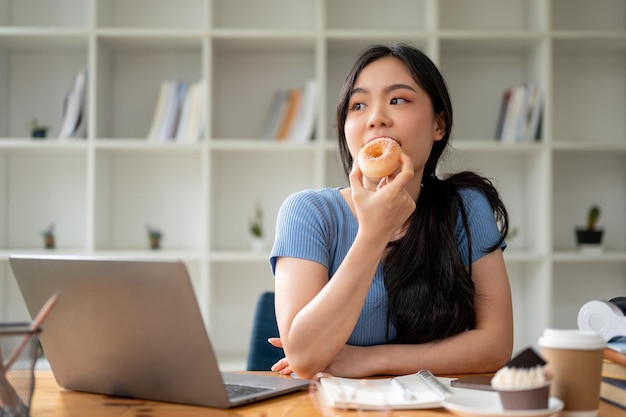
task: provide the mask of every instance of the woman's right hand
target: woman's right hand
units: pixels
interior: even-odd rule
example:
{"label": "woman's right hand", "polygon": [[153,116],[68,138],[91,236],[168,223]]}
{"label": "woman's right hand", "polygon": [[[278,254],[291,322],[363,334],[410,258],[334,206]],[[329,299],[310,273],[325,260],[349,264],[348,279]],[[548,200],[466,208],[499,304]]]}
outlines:
{"label": "woman's right hand", "polygon": [[[271,371],[277,372],[283,375],[289,375],[294,372],[289,365],[289,363],[286,357],[284,357],[278,361],[271,367]],[[277,348],[283,348],[282,342],[279,337],[273,337],[268,339],[268,342],[273,346]]]}
{"label": "woman's right hand", "polygon": [[406,187],[410,182],[414,174],[412,161],[406,154],[401,153],[401,167],[399,172],[389,179],[382,179],[375,191],[368,190],[363,183],[363,176],[357,163],[355,163],[349,177],[352,197],[354,208],[359,224],[359,230],[377,235],[385,235],[388,243],[396,234],[403,229],[408,219],[415,209],[416,204],[415,200],[408,191]]}
{"label": "woman's right hand", "polygon": [[[324,371],[333,375],[338,376],[358,378],[373,374],[376,370],[371,370],[367,368],[369,362],[368,349],[363,347],[353,346],[346,344],[337,355],[330,364]],[[278,361],[271,367],[271,371],[284,375],[291,375],[293,372],[286,357]],[[275,347],[282,348],[282,342],[280,338],[269,338],[268,342]]]}

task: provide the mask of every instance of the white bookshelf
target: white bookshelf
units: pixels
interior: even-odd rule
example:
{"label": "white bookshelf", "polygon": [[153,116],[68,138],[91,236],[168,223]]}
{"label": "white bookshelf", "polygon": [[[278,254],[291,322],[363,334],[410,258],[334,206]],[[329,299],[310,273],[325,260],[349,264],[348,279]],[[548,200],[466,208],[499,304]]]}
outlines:
{"label": "white bookshelf", "polygon": [[[334,114],[339,87],[355,54],[367,44],[400,40],[422,47],[440,67],[449,84],[455,112],[453,148],[442,171],[463,167],[477,169],[493,179],[502,193],[518,233],[505,253],[514,297],[516,350],[535,343],[545,326],[575,328],[577,311],[587,300],[626,295],[626,3],[622,0],[387,0],[301,0],[46,0],[0,0],[0,321],[22,320],[28,317],[8,264],[9,254],[45,252],[39,231],[56,222],[58,252],[183,259],[189,267],[208,329],[225,364],[243,363],[257,294],[273,286],[266,253],[251,252],[247,228],[256,200],[264,205],[268,247],[272,242],[276,211],[285,197],[296,190],[345,184],[335,151]],[[146,140],[161,80],[174,77],[189,82],[206,79],[208,131],[196,144],[156,144]],[[321,85],[315,139],[305,144],[268,142],[258,139],[274,91],[300,85],[312,77]],[[533,79],[546,87],[542,140],[534,143],[504,145],[493,140],[502,91],[508,86]],[[88,139],[56,141],[60,126],[63,97],[78,69],[88,67]],[[604,253],[581,255],[575,248],[574,227],[582,223],[591,202],[603,206],[600,225],[606,228]],[[164,229],[163,250],[149,251],[144,227],[147,222]],[[30,140],[28,127],[33,116],[51,127],[48,140]]]}

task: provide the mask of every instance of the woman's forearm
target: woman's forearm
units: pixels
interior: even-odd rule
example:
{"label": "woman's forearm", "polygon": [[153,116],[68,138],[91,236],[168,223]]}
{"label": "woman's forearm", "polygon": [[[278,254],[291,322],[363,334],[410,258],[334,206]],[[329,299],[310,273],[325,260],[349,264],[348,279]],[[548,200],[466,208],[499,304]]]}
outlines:
{"label": "woman's forearm", "polygon": [[285,334],[280,333],[290,365],[299,376],[306,378],[325,370],[346,343],[357,322],[384,249],[379,239],[369,239],[365,236],[357,236],[355,242],[335,274],[317,294],[303,307],[295,315]]}
{"label": "woman's forearm", "polygon": [[351,347],[341,352],[325,371],[334,375],[356,378],[378,375],[403,375],[417,372],[422,369],[427,369],[438,375],[495,372],[500,368],[510,359],[512,351],[512,337],[500,337],[493,335],[486,335],[484,330],[472,330],[439,341],[423,344],[392,344],[363,347]]}
{"label": "woman's forearm", "polygon": [[384,373],[401,374],[416,372],[422,369],[427,369],[436,374],[453,374],[495,372],[505,364],[511,357],[512,345],[512,338],[510,341],[499,337],[486,337],[483,330],[471,330],[440,341],[421,345],[387,345],[389,351],[384,356]]}

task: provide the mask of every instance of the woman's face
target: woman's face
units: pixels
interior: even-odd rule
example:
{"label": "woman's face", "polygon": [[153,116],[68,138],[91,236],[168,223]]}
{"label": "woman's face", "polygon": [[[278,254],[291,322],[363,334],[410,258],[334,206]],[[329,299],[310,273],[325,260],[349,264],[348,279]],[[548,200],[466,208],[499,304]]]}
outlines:
{"label": "woman's face", "polygon": [[355,81],[348,104],[348,110],[344,126],[347,143],[351,154],[356,161],[359,150],[371,140],[383,136],[388,136],[399,143],[403,152],[412,159],[416,179],[420,180],[434,141],[441,140],[445,132],[443,118],[434,116],[430,98],[422,88],[416,83],[406,65],[396,57],[384,57],[368,64],[360,73]]}

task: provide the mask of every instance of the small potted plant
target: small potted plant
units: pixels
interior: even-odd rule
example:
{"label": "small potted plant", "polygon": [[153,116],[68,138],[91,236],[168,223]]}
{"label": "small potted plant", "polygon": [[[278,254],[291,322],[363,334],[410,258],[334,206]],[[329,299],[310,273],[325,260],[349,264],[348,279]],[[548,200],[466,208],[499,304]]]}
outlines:
{"label": "small potted plant", "polygon": [[42,139],[47,137],[47,133],[49,128],[48,126],[41,125],[36,118],[34,118],[31,123],[31,137],[37,139]]}
{"label": "small potted plant", "polygon": [[576,234],[578,246],[581,250],[601,251],[602,247],[603,229],[597,227],[597,223],[601,213],[600,207],[597,205],[592,205],[589,209],[587,217],[587,223],[586,227],[580,227],[576,228]]}
{"label": "small potted plant", "polygon": [[47,249],[54,249],[55,247],[55,235],[54,230],[55,226],[54,223],[51,223],[48,228],[41,232],[41,234],[44,240],[44,247]]}
{"label": "small potted plant", "polygon": [[252,250],[257,251],[263,251],[265,248],[264,234],[263,221],[263,210],[262,206],[258,203],[256,203],[255,208],[254,215],[252,219],[249,224],[249,229],[251,236],[251,240]]}
{"label": "small potted plant", "polygon": [[161,245],[161,239],[163,235],[162,231],[160,229],[153,227],[148,224],[147,223],[146,227],[148,235],[150,249],[155,250],[156,250],[160,249]]}

